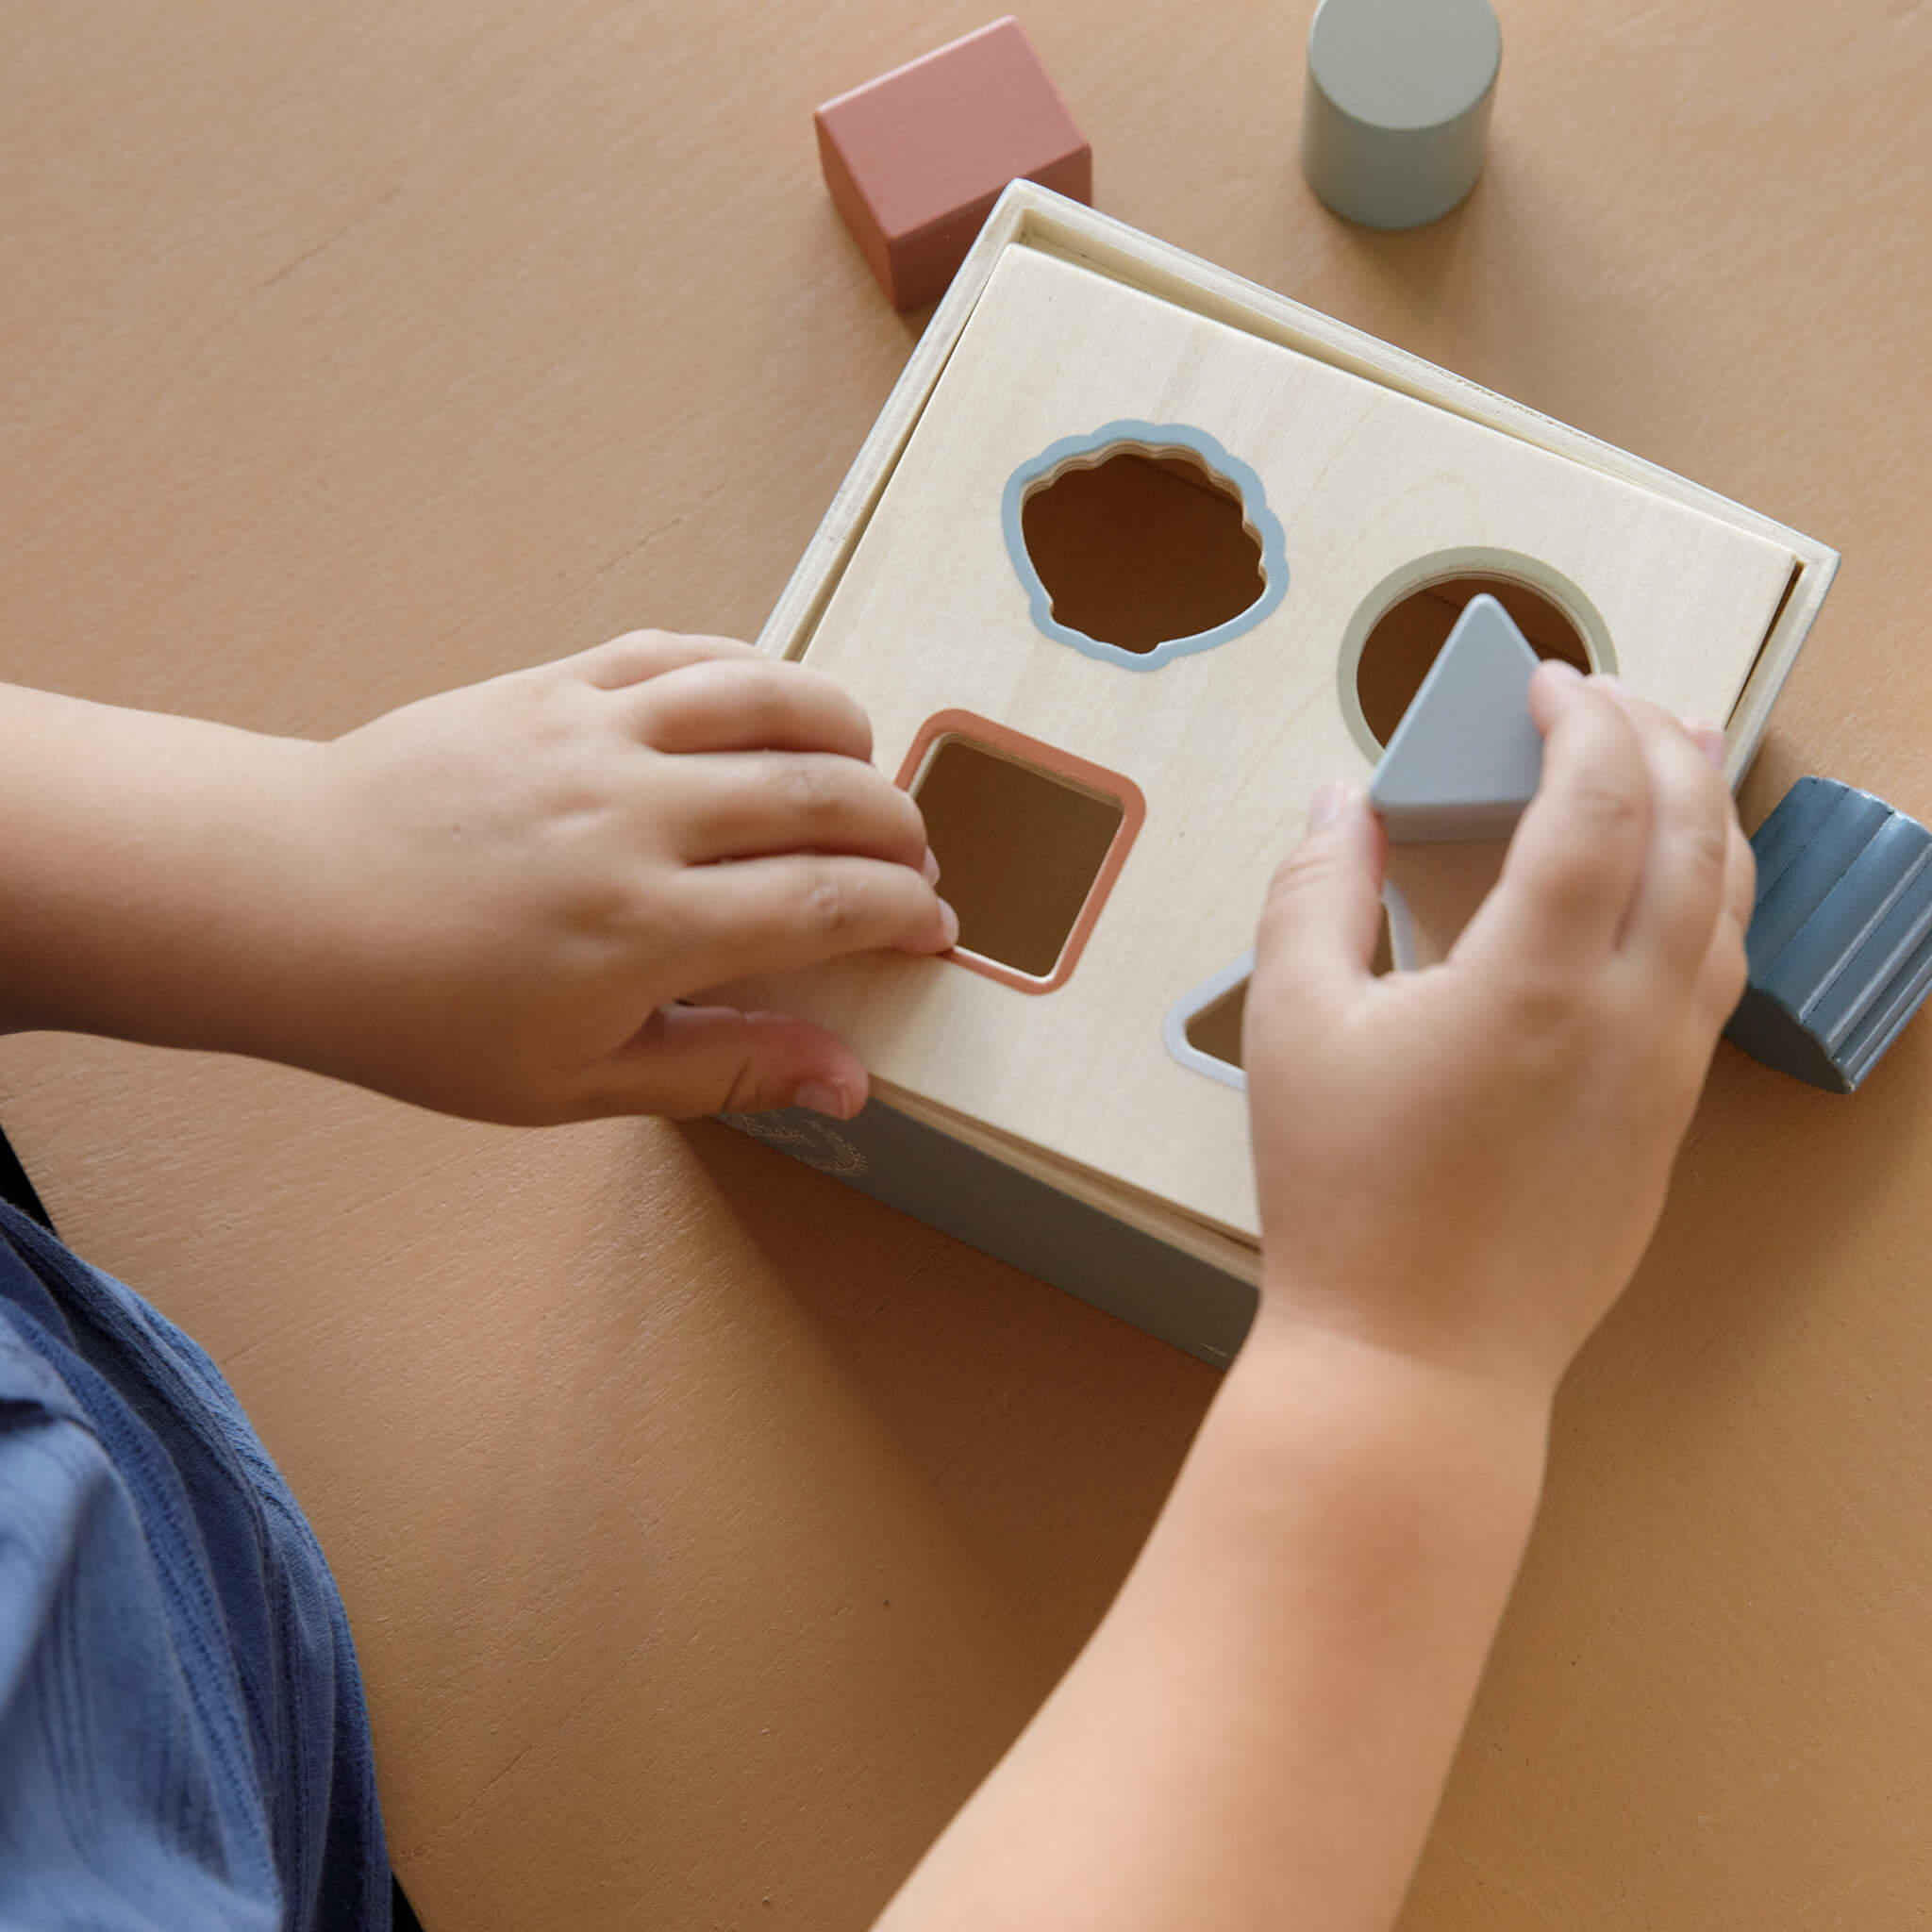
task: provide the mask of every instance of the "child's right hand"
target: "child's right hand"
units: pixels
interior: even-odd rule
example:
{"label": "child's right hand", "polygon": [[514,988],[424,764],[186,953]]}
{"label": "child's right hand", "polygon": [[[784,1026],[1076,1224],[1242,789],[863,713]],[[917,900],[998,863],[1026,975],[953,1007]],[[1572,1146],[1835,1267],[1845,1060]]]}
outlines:
{"label": "child's right hand", "polygon": [[1441,965],[1376,979],[1369,969],[1380,917],[1383,834],[1360,795],[1330,796],[1272,887],[1247,999],[1244,1041],[1263,1231],[1264,1290],[1253,1334],[1220,1390],[1154,1532],[1105,1620],[1032,1725],[914,1874],[882,1923],[899,1932],[975,1926],[1386,1926],[1394,1923],[1535,1513],[1556,1381],[1633,1269],[1658,1215],[1673,1158],[1722,1024],[1740,991],[1754,863],[1704,739],[1608,685],[1544,665],[1530,691],[1546,740],[1541,791],[1522,820],[1500,882]]}
{"label": "child's right hand", "polygon": [[1522,820],[1498,885],[1441,966],[1375,979],[1368,969],[1379,924],[1384,835],[1360,794],[1325,793],[1270,890],[1246,1009],[1245,1044],[1263,1230],[1263,1321],[1302,1323],[1545,1395],[1632,1274],[1660,1214],[1669,1173],[1721,1029],[1742,990],[1755,865],[1717,765],[1722,741],[1712,726],[1687,727],[1612,684],[1546,663],[1531,684],[1532,709],[1546,738],[1541,789]]}

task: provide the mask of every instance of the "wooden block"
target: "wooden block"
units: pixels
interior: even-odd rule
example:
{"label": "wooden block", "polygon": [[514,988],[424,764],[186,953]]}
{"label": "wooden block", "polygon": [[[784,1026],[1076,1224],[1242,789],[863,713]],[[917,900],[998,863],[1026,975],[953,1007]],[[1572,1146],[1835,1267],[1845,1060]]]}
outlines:
{"label": "wooden block", "polygon": [[895,309],[912,308],[937,297],[948,284],[1003,189],[1014,178],[1031,179],[1084,203],[1091,197],[1091,154],[1016,19],[1008,16],[823,105],[814,114],[821,161],[831,196]]}
{"label": "wooden block", "polygon": [[[1162,1023],[1204,1000],[1249,948],[1267,879],[1325,779],[1369,779],[1402,700],[1366,688],[1371,658],[1391,635],[1413,688],[1471,594],[1491,589],[1538,652],[1600,667],[1676,711],[1726,720],[1728,774],[1737,781],[1838,562],[1827,546],[1039,189],[1016,183],[974,246],[767,626],[763,647],[826,668],[872,712],[880,764],[896,770],[941,714],[963,710],[1137,786],[1146,815],[1070,973],[1041,997],[945,961],[880,955],[733,991],[839,1027],[868,1060],[878,1097],[914,1122],[1226,1273],[1256,1278],[1257,1234],[1242,1094],[1168,1051]],[[1029,519],[1036,493],[1118,465],[1122,492],[1089,491],[1139,573],[1158,570],[1162,516],[1187,533],[1177,576],[1113,608],[1046,553],[1081,542],[1077,517]],[[1441,958],[1495,875],[1502,845],[1398,847],[1389,870],[1412,916],[1406,953],[1421,967]],[[1133,612],[1161,610],[1149,634],[1097,642]],[[1252,603],[1230,617],[1224,591],[1245,583]]]}
{"label": "wooden block", "polygon": [[1528,686],[1538,659],[1495,597],[1479,594],[1468,603],[1390,739],[1370,784],[1370,799],[1394,842],[1507,839],[1540,784],[1542,743],[1528,708]]}
{"label": "wooden block", "polygon": [[1336,213],[1367,226],[1407,229],[1441,217],[1468,195],[1481,171],[1502,50],[1500,25],[1488,0],[1321,0],[1309,28],[1301,148],[1304,173],[1317,194]]}
{"label": "wooden block", "polygon": [[1728,1037],[1764,1062],[1825,1090],[1847,1093],[1858,1086],[1932,991],[1932,832],[1872,794],[1835,781],[1808,775],[1796,782],[1752,840],[1758,865],[1756,907],[1747,937],[1750,983],[1727,1028]]}

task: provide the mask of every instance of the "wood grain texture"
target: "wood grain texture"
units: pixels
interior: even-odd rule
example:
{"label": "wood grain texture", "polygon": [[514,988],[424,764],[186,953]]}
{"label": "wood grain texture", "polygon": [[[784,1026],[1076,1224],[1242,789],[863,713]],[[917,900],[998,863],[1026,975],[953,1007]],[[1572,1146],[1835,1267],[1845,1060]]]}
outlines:
{"label": "wood grain texture", "polygon": [[1019,242],[1114,278],[1191,312],[1278,344],[1683,504],[1788,548],[1798,560],[1757,660],[1726,717],[1726,774],[1735,788],[1756,757],[1769,715],[1837,573],[1840,558],[1833,547],[1698,482],[1429,360],[1113,218],[1015,181],[1002,196],[911,357],[759,636],[761,649],[794,659],[808,650],[815,628],[996,265]]}
{"label": "wood grain texture", "polygon": [[[1471,551],[1531,558],[1580,591],[1605,623],[1617,667],[1633,687],[1683,715],[1727,718],[1795,566],[1790,551],[1709,515],[1033,249],[1015,245],[999,261],[808,642],[804,659],[841,679],[871,710],[879,760],[891,769],[933,714],[957,705],[1128,775],[1146,792],[1149,816],[1074,974],[1049,997],[1030,999],[948,962],[874,956],[761,984],[756,1001],[798,1010],[845,1032],[887,1088],[1030,1144],[1048,1159],[1104,1175],[1240,1238],[1258,1234],[1242,1095],[1175,1062],[1161,1041],[1161,1019],[1174,998],[1250,945],[1268,877],[1323,781],[1371,774],[1337,698],[1350,625],[1379,613],[1388,580],[1429,557]],[[1202,430],[1257,474],[1268,510],[1287,528],[1288,596],[1248,632],[1151,671],[1099,661],[1041,633],[1009,553],[999,509],[1009,476],[1058,442],[1125,418]],[[1454,931],[1424,942],[1438,956]]]}
{"label": "wood grain texture", "polygon": [[[1212,1372],[721,1129],[608,1126],[543,1135],[463,1126],[278,1071],[51,1036],[0,1041],[0,1113],[64,1231],[209,1343],[314,1515],[347,1597],[369,1682],[395,1856],[430,1927],[847,1927],[863,1923],[1105,1607],[1214,1386]],[[811,143],[813,104],[986,19],[965,4],[837,0],[817,10],[492,0],[293,9],[76,5],[24,16],[0,51],[0,448],[4,675],[310,733],[643,623],[754,633],[915,349],[824,195]],[[1565,1393],[1543,1519],[1405,1923],[1417,1932],[1533,1932],[1561,1926],[1911,1927],[1931,1895],[1931,1486],[1932,1032],[1922,1020],[1850,1103],[1800,1088],[1721,1048],[1657,1243]],[[1826,772],[1932,814],[1932,693],[1923,651],[1932,209],[1932,15],[1885,0],[1514,8],[1483,181],[1440,226],[1391,237],[1348,230],[1312,202],[1292,156],[1307,4],[1144,11],[1041,0],[1026,27],[1095,150],[1099,203],[1137,225],[1840,545],[1848,564],[1780,702],[1743,800],[1754,824],[1802,771]]]}

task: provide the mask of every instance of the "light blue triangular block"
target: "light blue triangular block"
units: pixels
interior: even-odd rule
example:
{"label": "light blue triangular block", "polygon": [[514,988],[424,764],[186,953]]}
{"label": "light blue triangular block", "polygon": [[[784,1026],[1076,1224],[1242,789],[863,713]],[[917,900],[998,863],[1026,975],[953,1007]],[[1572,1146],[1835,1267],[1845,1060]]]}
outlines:
{"label": "light blue triangular block", "polygon": [[1507,838],[1540,782],[1542,741],[1528,711],[1527,690],[1538,658],[1502,606],[1493,596],[1479,594],[1469,602],[1391,737],[1372,780],[1369,797],[1396,843]]}

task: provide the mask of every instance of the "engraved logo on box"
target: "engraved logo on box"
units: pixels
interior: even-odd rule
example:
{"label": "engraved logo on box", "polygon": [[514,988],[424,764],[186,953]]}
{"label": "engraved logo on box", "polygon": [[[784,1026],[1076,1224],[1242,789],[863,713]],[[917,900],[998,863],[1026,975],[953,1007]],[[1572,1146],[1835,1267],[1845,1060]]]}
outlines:
{"label": "engraved logo on box", "polygon": [[729,1114],[718,1116],[722,1121],[821,1172],[847,1177],[862,1176],[869,1171],[869,1159],[863,1152],[824,1122],[812,1119],[783,1119],[768,1114]]}

